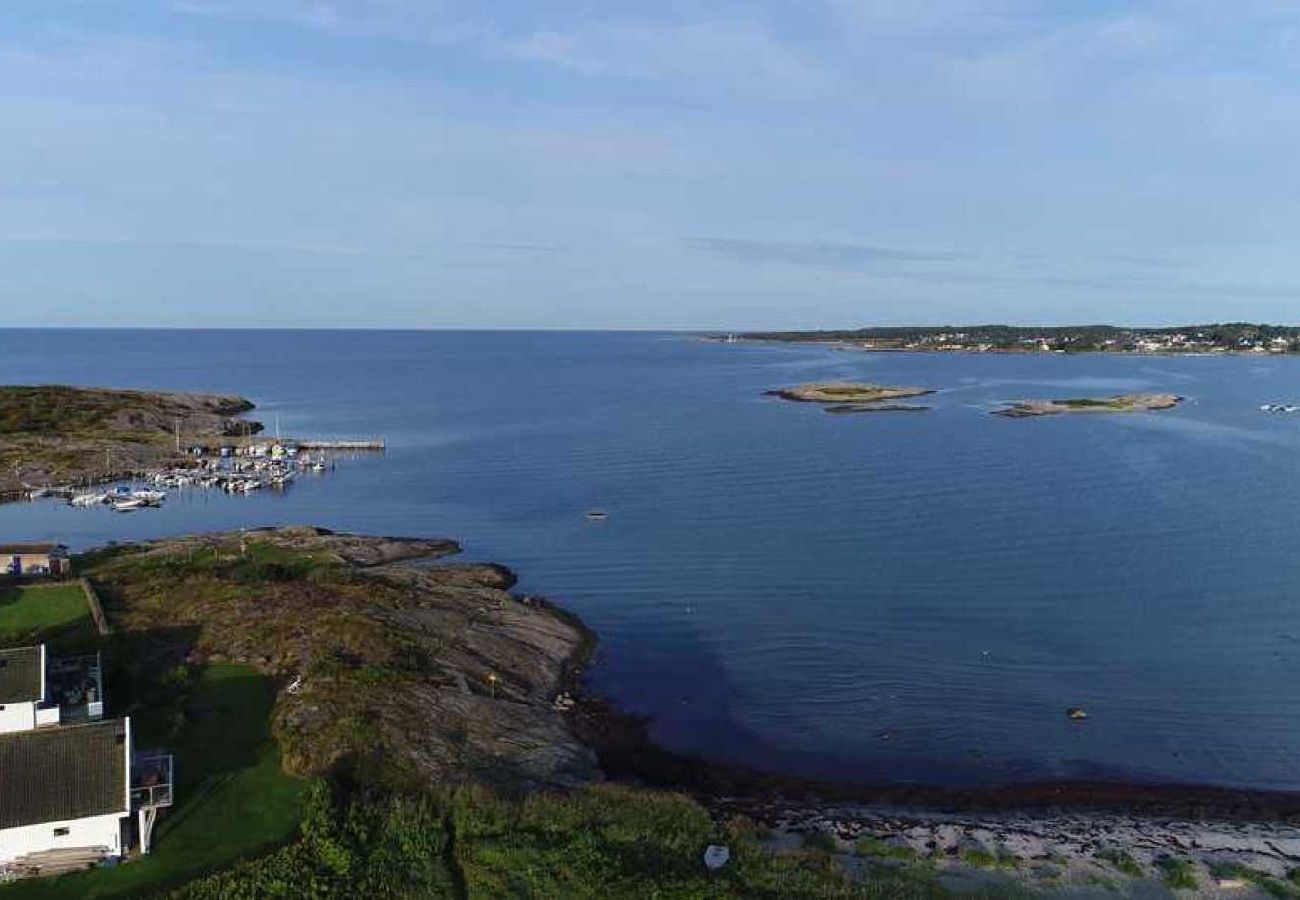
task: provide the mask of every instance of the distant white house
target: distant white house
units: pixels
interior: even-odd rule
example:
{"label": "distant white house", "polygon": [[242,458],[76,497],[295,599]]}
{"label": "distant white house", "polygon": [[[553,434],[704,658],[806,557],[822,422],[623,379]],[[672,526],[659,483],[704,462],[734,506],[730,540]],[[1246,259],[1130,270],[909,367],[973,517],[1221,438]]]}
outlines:
{"label": "distant white house", "polygon": [[73,869],[106,857],[120,856],[124,849],[123,827],[131,812],[131,722],[128,718],[10,733],[0,736],[0,881],[3,877]]}

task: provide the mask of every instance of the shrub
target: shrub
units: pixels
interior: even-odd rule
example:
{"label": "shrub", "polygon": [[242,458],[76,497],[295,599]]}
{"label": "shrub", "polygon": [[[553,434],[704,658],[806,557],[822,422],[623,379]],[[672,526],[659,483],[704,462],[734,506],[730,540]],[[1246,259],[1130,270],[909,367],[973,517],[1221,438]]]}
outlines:
{"label": "shrub", "polygon": [[1155,865],[1161,869],[1164,882],[1168,887],[1175,889],[1196,889],[1198,882],[1193,864],[1185,859],[1171,856],[1167,856],[1155,861]]}

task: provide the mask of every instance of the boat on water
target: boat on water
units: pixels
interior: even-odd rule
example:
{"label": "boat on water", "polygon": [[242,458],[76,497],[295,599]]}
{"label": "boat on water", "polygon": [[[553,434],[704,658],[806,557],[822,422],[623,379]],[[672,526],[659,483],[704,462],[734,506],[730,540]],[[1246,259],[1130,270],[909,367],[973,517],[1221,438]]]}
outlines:
{"label": "boat on water", "polygon": [[163,491],[144,489],[131,492],[131,499],[137,499],[142,501],[147,505],[152,505],[159,504],[167,498],[167,493]]}
{"label": "boat on water", "polygon": [[605,521],[608,517],[606,512],[599,510],[590,510],[585,515],[586,519],[590,521]]}
{"label": "boat on water", "polygon": [[1260,406],[1261,411],[1269,413],[1280,413],[1287,414],[1300,412],[1300,405],[1268,403]]}
{"label": "boat on water", "polygon": [[145,500],[132,497],[127,498],[114,501],[112,505],[113,509],[118,512],[128,512],[137,510],[145,507],[148,505]]}
{"label": "boat on water", "polygon": [[73,496],[69,501],[69,505],[80,508],[87,508],[104,504],[110,499],[107,493],[87,493]]}

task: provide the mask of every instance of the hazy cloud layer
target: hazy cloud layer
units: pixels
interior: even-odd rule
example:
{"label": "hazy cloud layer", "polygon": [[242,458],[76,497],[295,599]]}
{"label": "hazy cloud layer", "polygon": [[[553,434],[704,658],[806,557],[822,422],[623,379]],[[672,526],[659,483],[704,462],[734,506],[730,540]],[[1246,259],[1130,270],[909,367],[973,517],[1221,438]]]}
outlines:
{"label": "hazy cloud layer", "polygon": [[822,241],[806,243],[750,240],[718,237],[689,237],[684,240],[689,246],[744,262],[786,264],[824,268],[873,271],[883,264],[948,262],[961,258],[960,253],[934,252]]}

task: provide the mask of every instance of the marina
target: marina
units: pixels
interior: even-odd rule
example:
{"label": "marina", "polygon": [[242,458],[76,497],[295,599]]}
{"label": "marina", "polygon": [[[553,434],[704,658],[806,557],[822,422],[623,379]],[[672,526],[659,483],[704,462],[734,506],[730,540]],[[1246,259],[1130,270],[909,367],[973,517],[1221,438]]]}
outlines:
{"label": "marina", "polygon": [[[219,491],[234,495],[245,495],[262,490],[283,491],[291,487],[300,475],[320,476],[336,468],[338,451],[364,451],[383,450],[384,441],[321,441],[303,442],[277,441],[222,446],[211,449],[195,446],[188,449],[194,464],[169,467],[145,473],[105,490],[76,491],[70,488],[44,488],[32,492],[27,499],[65,497],[69,506],[81,509],[108,508],[119,513],[160,507],[168,497],[168,490]],[[317,452],[306,452],[309,447]]]}

